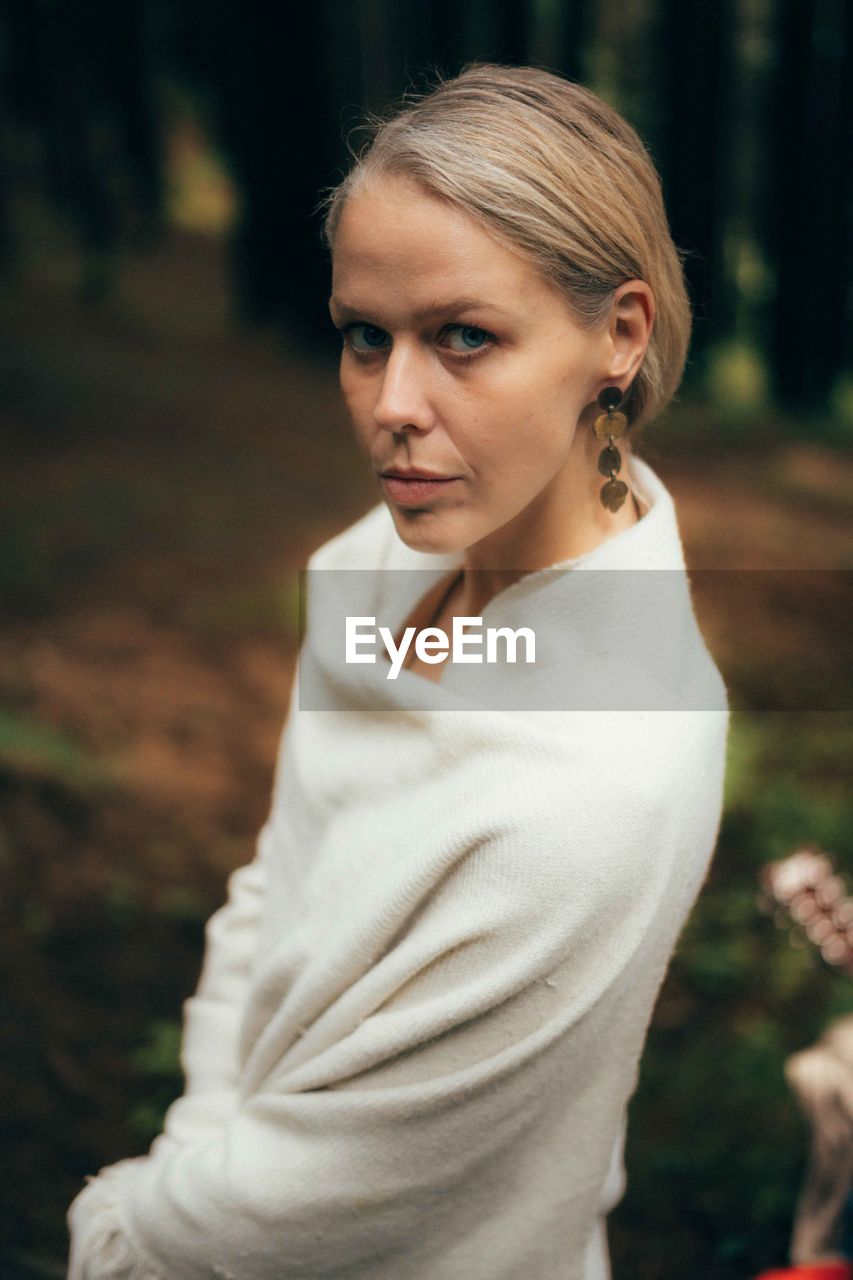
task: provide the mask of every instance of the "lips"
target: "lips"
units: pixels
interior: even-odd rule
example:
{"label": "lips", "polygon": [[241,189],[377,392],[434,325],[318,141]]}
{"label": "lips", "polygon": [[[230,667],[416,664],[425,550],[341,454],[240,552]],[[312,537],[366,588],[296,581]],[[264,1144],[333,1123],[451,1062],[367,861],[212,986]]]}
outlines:
{"label": "lips", "polygon": [[405,480],[431,480],[444,481],[454,479],[457,477],[444,475],[422,469],[391,469],[379,473],[386,478],[397,478]]}
{"label": "lips", "polygon": [[438,496],[459,481],[459,477],[448,477],[419,472],[397,473],[382,473],[381,480],[386,492],[395,502],[410,505],[419,505]]}

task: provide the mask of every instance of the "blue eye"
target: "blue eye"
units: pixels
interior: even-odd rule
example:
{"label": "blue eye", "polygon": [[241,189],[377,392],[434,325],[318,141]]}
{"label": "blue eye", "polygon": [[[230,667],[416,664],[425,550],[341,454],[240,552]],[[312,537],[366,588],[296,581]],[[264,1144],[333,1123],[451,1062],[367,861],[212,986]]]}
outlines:
{"label": "blue eye", "polygon": [[448,332],[457,332],[459,337],[462,339],[468,351],[474,351],[479,350],[488,339],[489,335],[483,330],[475,326],[465,325],[453,325],[448,327]]}
{"label": "blue eye", "polygon": [[[444,338],[446,343],[438,343],[443,350],[458,360],[467,360],[485,352],[495,344],[494,335],[477,326],[460,324],[450,324],[443,328],[439,337]],[[346,325],[340,330],[344,345],[356,356],[365,357],[388,349],[387,332],[377,326],[364,322],[353,322]],[[445,340],[450,336],[460,339],[461,346],[447,345]],[[361,337],[356,342],[356,336],[360,331]]]}
{"label": "blue eye", "polygon": [[[387,336],[381,328],[369,324],[357,323],[346,327],[343,331],[345,340],[349,340],[352,344],[353,335],[356,330],[364,330],[363,336],[369,350],[376,350],[382,347],[382,339]],[[353,344],[355,351],[365,350]]]}

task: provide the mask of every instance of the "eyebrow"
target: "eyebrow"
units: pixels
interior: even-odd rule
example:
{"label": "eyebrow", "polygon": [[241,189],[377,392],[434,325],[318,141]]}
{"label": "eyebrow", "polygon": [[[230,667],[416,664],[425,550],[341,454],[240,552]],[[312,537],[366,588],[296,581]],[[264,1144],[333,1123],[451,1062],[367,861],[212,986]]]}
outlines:
{"label": "eyebrow", "polygon": [[[508,315],[512,314],[508,309],[484,299],[463,296],[452,299],[433,302],[413,313],[417,319],[425,319],[442,313],[463,311],[469,309],[483,309]],[[370,308],[359,308],[343,300],[338,300],[332,295],[329,299],[330,307],[341,316],[345,318],[353,318],[369,313]]]}

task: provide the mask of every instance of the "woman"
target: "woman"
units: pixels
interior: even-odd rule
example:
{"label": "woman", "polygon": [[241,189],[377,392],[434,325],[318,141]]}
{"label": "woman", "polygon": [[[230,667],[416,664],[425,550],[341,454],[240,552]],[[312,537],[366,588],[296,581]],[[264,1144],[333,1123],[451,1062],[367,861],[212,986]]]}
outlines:
{"label": "woman", "polygon": [[[232,875],[227,904],[210,919],[200,987],[186,1004],[182,1059],[188,1082],[148,1155],[102,1169],[71,1205],[71,1280],[228,1277],[449,1280],[601,1280],[609,1275],[604,1218],[623,1193],[626,1113],[655,996],[714,849],[720,816],[727,721],[726,691],[695,625],[672,498],[652,469],[631,453],[627,437],[665,408],[681,378],[691,325],[678,254],[670,239],[655,168],[633,129],[590,91],[539,69],[474,64],[376,126],[371,144],[327,200],[325,229],[333,260],[331,315],[344,334],[340,381],[355,432],[381,487],[382,502],[310,557],[308,628],[277,765],[272,807],[253,862]],[[434,643],[464,617],[535,636],[534,661],[472,663]],[[385,649],[343,645],[349,624],[384,624]]]}

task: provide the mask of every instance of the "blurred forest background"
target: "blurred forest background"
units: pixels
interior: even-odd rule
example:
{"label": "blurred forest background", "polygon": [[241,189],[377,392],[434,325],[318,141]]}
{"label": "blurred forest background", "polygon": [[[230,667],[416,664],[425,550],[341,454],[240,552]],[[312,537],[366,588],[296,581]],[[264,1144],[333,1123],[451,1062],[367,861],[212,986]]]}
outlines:
{"label": "blurred forest background", "polygon": [[306,5],[154,0],[8,0],[0,13],[0,440],[3,484],[0,499],[0,919],[2,926],[0,1280],[64,1276],[65,1211],[87,1172],[147,1149],[180,1085],[180,1006],[197,982],[205,920],[223,899],[228,872],[251,858],[268,803],[297,644],[298,573],[310,551],[377,501],[371,479],[350,438],[336,383],[337,339],[325,310],[330,276],[315,210],[322,188],[344,176],[364,109],[378,110],[471,60],[540,65],[588,84],[639,128],[661,172],[675,241],[685,251],[696,322],[688,371],[678,399],[638,446],[675,494],[701,622],[727,682],[733,709],[725,814],[714,866],[660,995],[630,1116],[627,1192],[608,1222],[615,1280],[741,1280],[784,1260],[809,1134],[782,1077],[783,1060],[853,1005],[852,983],[797,931],[779,927],[757,904],[760,867],[806,843],[824,848],[853,888],[849,632],[853,486],[853,357],[849,341],[853,288],[853,8],[841,0],[322,0]]}

